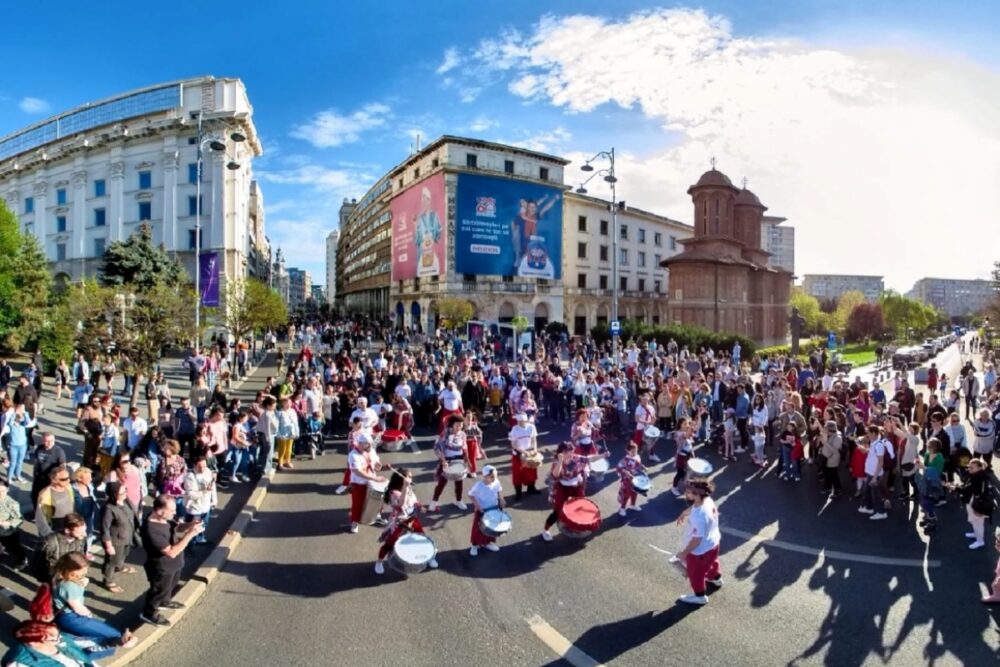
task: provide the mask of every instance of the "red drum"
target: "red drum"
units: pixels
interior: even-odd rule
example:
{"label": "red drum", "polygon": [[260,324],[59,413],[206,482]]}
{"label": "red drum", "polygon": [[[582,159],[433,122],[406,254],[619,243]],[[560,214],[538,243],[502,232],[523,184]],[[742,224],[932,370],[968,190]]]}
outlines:
{"label": "red drum", "polygon": [[397,452],[401,450],[408,439],[407,434],[403,431],[394,429],[387,429],[382,434],[381,443],[384,450],[392,452]]}
{"label": "red drum", "polygon": [[559,521],[560,531],[569,537],[578,538],[587,538],[594,534],[601,527],[601,516],[599,507],[591,500],[584,498],[577,497],[566,500],[560,511]]}

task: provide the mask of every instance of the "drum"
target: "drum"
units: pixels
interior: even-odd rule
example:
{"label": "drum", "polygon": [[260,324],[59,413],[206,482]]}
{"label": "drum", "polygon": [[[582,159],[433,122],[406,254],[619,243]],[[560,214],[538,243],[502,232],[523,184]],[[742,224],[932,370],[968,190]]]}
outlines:
{"label": "drum", "polygon": [[542,453],[536,450],[532,453],[522,452],[520,455],[522,466],[529,468],[537,468],[541,466],[544,460]]}
{"label": "drum", "polygon": [[420,573],[428,567],[429,562],[436,557],[436,548],[432,539],[421,533],[410,532],[403,535],[396,541],[393,552],[389,559],[390,566],[401,573],[409,575]]}
{"label": "drum", "polygon": [[444,468],[443,474],[446,479],[452,481],[459,481],[465,479],[468,475],[468,467],[464,461],[453,461],[448,463]]}
{"label": "drum", "polygon": [[608,458],[601,458],[593,461],[589,464],[591,477],[598,481],[603,480],[604,476],[610,469],[610,463]]}
{"label": "drum", "polygon": [[692,458],[687,462],[688,479],[701,478],[707,478],[713,471],[713,467],[707,460],[698,458]]}
{"label": "drum", "polygon": [[643,443],[647,446],[655,445],[656,441],[661,437],[661,432],[657,427],[650,425],[643,430]]}
{"label": "drum", "polygon": [[480,521],[480,530],[486,535],[493,538],[500,537],[509,533],[512,528],[512,519],[510,515],[503,511],[495,508],[484,512]]}
{"label": "drum", "polygon": [[381,443],[384,450],[390,452],[396,452],[401,451],[408,438],[404,431],[393,429],[388,429],[382,433],[381,439]]}
{"label": "drum", "polygon": [[632,486],[637,493],[643,496],[647,495],[651,488],[651,480],[647,475],[639,473],[633,476],[632,481]]}
{"label": "drum", "polygon": [[563,504],[558,521],[561,532],[569,537],[579,539],[588,538],[600,528],[601,520],[600,510],[594,502],[588,499],[576,497],[568,500]]}
{"label": "drum", "polygon": [[360,523],[367,525],[372,524],[381,509],[385,492],[388,485],[388,481],[382,482],[369,481],[361,516]]}

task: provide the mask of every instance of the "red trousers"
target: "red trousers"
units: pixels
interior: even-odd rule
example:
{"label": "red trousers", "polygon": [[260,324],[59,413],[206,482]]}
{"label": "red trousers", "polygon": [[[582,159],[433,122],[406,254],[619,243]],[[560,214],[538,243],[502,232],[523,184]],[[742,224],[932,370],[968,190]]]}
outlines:
{"label": "red trousers", "polygon": [[719,563],[719,547],[717,546],[702,555],[687,554],[685,561],[688,578],[694,594],[699,595],[705,595],[707,579],[715,579],[721,575]]}
{"label": "red trousers", "polygon": [[477,470],[477,460],[479,452],[479,444],[477,438],[467,438],[467,443],[469,463],[469,469],[470,473],[475,473]]}
{"label": "red trousers", "polygon": [[474,512],[470,539],[471,545],[478,547],[486,545],[495,542],[495,538],[486,535],[480,528],[480,523],[483,513],[478,511]]}
{"label": "red trousers", "polygon": [[554,481],[552,491],[550,495],[550,499],[552,503],[553,510],[545,522],[545,529],[547,530],[558,521],[561,516],[563,506],[567,500],[576,497],[585,497],[585,481],[575,486],[566,486]]}
{"label": "red trousers", "polygon": [[[442,494],[448,480],[442,477],[438,480],[433,493],[433,501],[437,502]],[[456,480],[454,484],[455,497],[456,501],[461,501],[464,485],[462,480]]]}
{"label": "red trousers", "polygon": [[362,514],[368,489],[367,485],[361,484],[356,484],[352,483],[350,486],[351,502],[350,518],[352,523],[359,523]]}
{"label": "red trousers", "polygon": [[394,529],[389,532],[378,552],[378,560],[384,560],[393,550],[396,543],[401,536],[408,532],[424,533],[423,527],[418,517],[413,517],[407,522],[398,524]]}
{"label": "red trousers", "polygon": [[532,485],[537,483],[538,473],[538,468],[532,468],[523,465],[519,454],[512,454],[512,482],[515,487],[519,487],[523,485]]}
{"label": "red trousers", "polygon": [[618,492],[618,501],[622,510],[629,504],[635,506],[637,502],[637,493],[632,485],[630,481],[622,480]]}

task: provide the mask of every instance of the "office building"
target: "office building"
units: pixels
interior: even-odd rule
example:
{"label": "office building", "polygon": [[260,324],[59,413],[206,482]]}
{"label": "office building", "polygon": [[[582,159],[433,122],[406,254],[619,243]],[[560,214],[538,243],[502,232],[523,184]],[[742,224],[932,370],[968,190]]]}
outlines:
{"label": "office building", "polygon": [[336,297],[336,257],[340,234],[339,229],[335,229],[328,234],[326,238],[325,287],[325,292],[326,300],[333,305]]}
{"label": "office building", "polygon": [[1000,296],[991,280],[972,280],[937,278],[922,278],[915,283],[908,295],[946,313],[950,317],[965,317],[981,313],[997,302]]}
{"label": "office building", "polygon": [[788,220],[784,217],[764,215],[762,219],[762,226],[761,239],[763,249],[770,254],[767,265],[771,268],[794,274],[795,270],[795,231],[794,227],[782,224]]}
{"label": "office building", "polygon": [[287,269],[288,281],[288,306],[290,310],[303,307],[308,299],[312,296],[312,282],[310,272],[293,267]]}
{"label": "office building", "polygon": [[850,291],[858,291],[865,295],[866,300],[870,302],[877,301],[884,291],[884,281],[882,276],[834,274],[805,274],[803,278],[802,287],[804,291],[821,301],[828,300],[835,301],[843,294]]}

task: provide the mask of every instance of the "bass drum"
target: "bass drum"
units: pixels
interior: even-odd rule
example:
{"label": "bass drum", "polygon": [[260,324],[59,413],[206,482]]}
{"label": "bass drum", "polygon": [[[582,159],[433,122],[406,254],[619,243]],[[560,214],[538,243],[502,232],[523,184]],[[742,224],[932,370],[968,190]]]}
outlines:
{"label": "bass drum", "polygon": [[601,516],[599,507],[592,500],[577,497],[567,500],[563,505],[559,518],[560,531],[567,536],[576,539],[585,539],[590,537],[598,531],[601,525]]}
{"label": "bass drum", "polygon": [[436,555],[436,547],[432,539],[421,533],[410,532],[402,536],[396,541],[393,552],[389,559],[390,566],[404,574],[416,574],[425,570]]}

